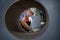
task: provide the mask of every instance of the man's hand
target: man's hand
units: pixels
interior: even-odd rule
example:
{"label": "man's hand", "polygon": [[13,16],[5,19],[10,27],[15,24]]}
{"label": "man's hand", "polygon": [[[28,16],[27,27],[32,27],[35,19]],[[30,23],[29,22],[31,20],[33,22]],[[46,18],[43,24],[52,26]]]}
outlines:
{"label": "man's hand", "polygon": [[32,27],[31,27],[23,21],[21,21],[21,23],[23,26],[25,28],[32,32],[33,32]]}
{"label": "man's hand", "polygon": [[31,26],[30,28],[30,32],[34,32]]}

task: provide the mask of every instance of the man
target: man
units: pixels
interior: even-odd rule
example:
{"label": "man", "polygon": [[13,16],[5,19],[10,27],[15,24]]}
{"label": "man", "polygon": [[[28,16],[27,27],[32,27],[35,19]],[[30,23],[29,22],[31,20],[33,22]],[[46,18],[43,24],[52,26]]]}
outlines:
{"label": "man", "polygon": [[34,14],[32,12],[30,9],[26,9],[26,16],[24,16],[23,20],[20,20],[22,25],[22,28],[29,32],[29,31],[32,32],[33,32],[32,27],[30,27],[31,21],[29,18],[30,17]]}
{"label": "man", "polygon": [[26,17],[25,15],[23,19],[24,21],[24,22],[28,24],[30,27],[31,22],[31,18],[30,20],[29,16],[30,18],[33,14],[31,10],[30,9],[26,9]]}
{"label": "man", "polygon": [[[30,31],[36,31],[40,30],[41,26],[40,23],[41,19],[40,14],[40,10],[39,10],[36,8],[28,8],[30,9],[26,9],[26,16],[24,16],[23,21],[26,25],[26,28],[24,25],[23,27],[25,30],[29,32]],[[28,25],[28,26],[27,27],[27,25]],[[30,29],[30,30],[29,31],[29,29]]]}

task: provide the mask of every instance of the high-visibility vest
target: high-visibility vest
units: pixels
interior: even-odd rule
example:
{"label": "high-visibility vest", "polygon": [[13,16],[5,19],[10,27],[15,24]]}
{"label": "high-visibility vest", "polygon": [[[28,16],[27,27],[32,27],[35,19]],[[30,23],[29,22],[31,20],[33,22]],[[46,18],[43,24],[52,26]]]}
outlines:
{"label": "high-visibility vest", "polygon": [[25,21],[23,22],[29,22],[29,19],[26,15],[23,20]]}

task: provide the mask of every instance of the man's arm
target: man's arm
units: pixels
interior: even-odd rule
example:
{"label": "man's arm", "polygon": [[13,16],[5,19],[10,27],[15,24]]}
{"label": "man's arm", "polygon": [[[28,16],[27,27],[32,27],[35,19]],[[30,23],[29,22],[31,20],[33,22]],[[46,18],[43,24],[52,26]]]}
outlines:
{"label": "man's arm", "polygon": [[20,21],[24,28],[29,29],[27,30],[33,31],[31,27],[23,21]]}

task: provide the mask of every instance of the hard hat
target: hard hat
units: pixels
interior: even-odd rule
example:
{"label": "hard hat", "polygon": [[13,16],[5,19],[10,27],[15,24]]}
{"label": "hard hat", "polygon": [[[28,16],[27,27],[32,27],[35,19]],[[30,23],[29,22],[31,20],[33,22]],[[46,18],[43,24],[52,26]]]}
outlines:
{"label": "hard hat", "polygon": [[30,8],[31,11],[35,14],[40,14],[40,10],[37,8]]}

